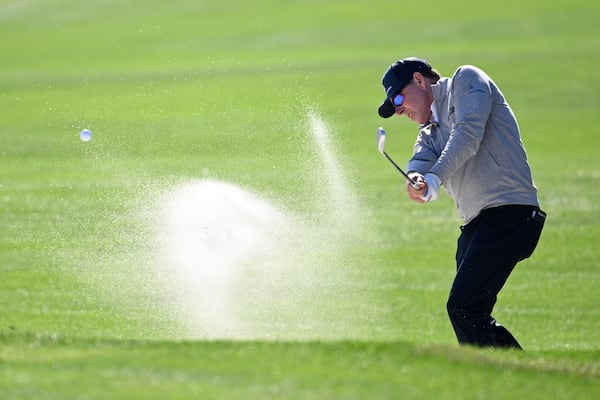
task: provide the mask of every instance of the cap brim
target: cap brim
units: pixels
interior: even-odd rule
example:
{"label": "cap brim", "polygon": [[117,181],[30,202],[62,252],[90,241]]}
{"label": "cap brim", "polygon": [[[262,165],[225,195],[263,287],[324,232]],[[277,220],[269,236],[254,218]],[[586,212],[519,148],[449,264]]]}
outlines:
{"label": "cap brim", "polygon": [[378,111],[380,117],[384,118],[388,118],[394,115],[395,113],[395,108],[388,99],[385,99],[383,103],[379,106]]}

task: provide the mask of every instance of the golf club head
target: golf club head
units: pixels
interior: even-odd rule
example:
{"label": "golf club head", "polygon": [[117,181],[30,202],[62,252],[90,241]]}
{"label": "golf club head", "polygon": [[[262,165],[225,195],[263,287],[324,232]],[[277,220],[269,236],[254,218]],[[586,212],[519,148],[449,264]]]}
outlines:
{"label": "golf club head", "polygon": [[378,127],[376,132],[377,138],[377,144],[378,150],[383,156],[384,154],[384,149],[386,137],[386,133],[384,129],[382,127]]}
{"label": "golf club head", "polygon": [[420,184],[416,181],[407,175],[402,168],[398,166],[394,160],[386,153],[384,148],[385,144],[386,134],[385,130],[381,127],[379,127],[376,132],[377,142],[377,146],[379,151],[384,157],[388,159],[388,160],[410,183],[415,189],[420,189]]}

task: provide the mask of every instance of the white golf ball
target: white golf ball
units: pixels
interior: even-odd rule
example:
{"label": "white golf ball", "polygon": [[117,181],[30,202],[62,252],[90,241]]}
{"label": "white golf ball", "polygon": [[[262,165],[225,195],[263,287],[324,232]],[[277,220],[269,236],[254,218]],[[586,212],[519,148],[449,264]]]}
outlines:
{"label": "white golf ball", "polygon": [[85,142],[86,142],[90,141],[92,137],[92,133],[91,131],[87,129],[83,129],[80,133],[80,139]]}

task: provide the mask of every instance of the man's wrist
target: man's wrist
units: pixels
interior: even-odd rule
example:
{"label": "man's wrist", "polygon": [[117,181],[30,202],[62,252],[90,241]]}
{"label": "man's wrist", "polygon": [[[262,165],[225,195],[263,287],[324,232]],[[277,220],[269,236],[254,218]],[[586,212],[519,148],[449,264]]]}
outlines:
{"label": "man's wrist", "polygon": [[427,191],[424,196],[421,197],[421,199],[427,202],[433,201],[437,199],[439,192],[439,188],[441,184],[440,178],[436,175],[432,173],[427,173],[424,177],[425,181],[427,185]]}

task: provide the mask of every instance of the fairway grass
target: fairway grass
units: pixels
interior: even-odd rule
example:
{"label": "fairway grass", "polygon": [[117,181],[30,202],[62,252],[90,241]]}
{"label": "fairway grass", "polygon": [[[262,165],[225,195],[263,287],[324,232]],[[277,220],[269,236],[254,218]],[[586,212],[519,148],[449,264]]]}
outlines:
{"label": "fairway grass", "polygon": [[179,342],[157,342],[82,340],[51,337],[17,337],[12,338],[13,345],[8,349],[3,345],[3,374],[7,379],[0,386],[5,398],[43,398],[48,399],[81,398],[134,398],[159,399],[217,398],[224,399],[254,398],[317,399],[367,399],[428,398],[445,399],[468,398],[516,398],[539,399],[558,398],[585,399],[597,389],[599,375],[598,364],[586,362],[578,353],[529,354],[415,345],[399,342]]}
{"label": "fairway grass", "polygon": [[[593,0],[516,2],[433,1],[414,9],[401,2],[307,1],[206,2],[200,1],[0,1],[0,41],[3,51],[0,76],[0,399],[213,399],[591,399],[600,397],[600,298],[598,294],[600,226],[599,100],[600,8]],[[499,297],[494,317],[514,333],[526,352],[484,350],[458,347],[444,308],[454,271],[453,258],[460,223],[450,199],[444,194],[434,203],[419,207],[404,196],[402,179],[377,151],[374,130],[382,124],[388,134],[385,150],[401,165],[409,158],[416,131],[407,120],[377,118],[376,109],[382,98],[380,75],[397,58],[414,55],[426,58],[446,77],[462,64],[477,64],[499,84],[517,115],[547,223],[534,256],[518,265]],[[78,139],[82,128],[94,132],[90,142]],[[209,197],[197,188],[213,187]]]}

